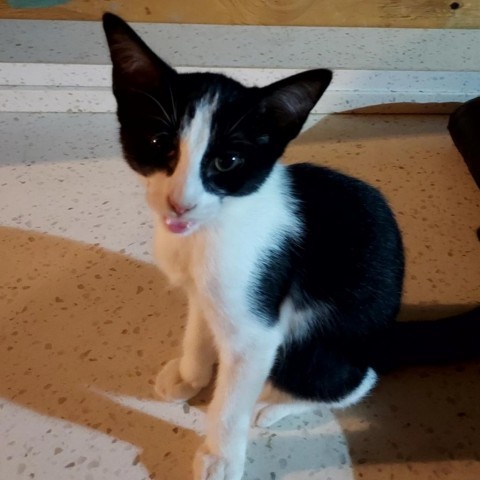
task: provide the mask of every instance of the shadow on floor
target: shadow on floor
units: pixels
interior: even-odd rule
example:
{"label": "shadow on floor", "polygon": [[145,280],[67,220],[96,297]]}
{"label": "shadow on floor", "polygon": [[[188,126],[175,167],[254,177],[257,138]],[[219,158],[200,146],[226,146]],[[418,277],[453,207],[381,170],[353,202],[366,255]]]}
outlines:
{"label": "shadow on floor", "polygon": [[[480,368],[479,362],[446,367],[411,368],[385,376],[369,400],[337,416],[344,430],[356,478],[410,478],[415,472],[419,478],[448,478],[477,479],[480,471]],[[365,430],[349,431],[350,417],[360,418],[370,426]],[[389,469],[395,472],[395,476],[389,477]]]}
{"label": "shadow on floor", "polygon": [[[411,114],[385,115],[374,113],[362,116],[359,111],[357,115],[331,114],[323,116],[313,116],[306,129],[291,145],[299,145],[315,143],[321,146],[322,142],[342,144],[354,141],[362,141],[372,139],[386,140],[398,137],[418,136],[421,130],[422,135],[448,135],[447,125],[449,116],[441,115],[419,115]],[[349,153],[354,156],[355,151]]]}
{"label": "shadow on floor", "polygon": [[184,459],[193,457],[197,439],[192,431],[181,429],[133,409],[123,407],[98,394],[94,390],[151,400],[153,379],[160,366],[179,353],[179,343],[185,315],[185,301],[178,293],[170,290],[155,267],[96,247],[33,232],[0,228],[0,299],[2,304],[0,382],[0,396],[41,413],[89,427],[135,445],[141,449],[140,460],[153,478],[166,478],[161,472],[168,466],[178,472],[178,479],[190,478],[190,462]]}

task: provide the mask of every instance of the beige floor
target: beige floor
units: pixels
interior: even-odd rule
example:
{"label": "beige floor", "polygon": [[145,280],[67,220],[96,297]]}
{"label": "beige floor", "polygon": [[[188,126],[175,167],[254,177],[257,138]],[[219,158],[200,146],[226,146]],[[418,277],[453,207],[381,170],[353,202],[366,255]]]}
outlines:
{"label": "beige floor", "polygon": [[[178,352],[185,314],[184,297],[169,288],[150,261],[150,217],[144,206],[141,188],[118,156],[115,121],[112,115],[63,114],[33,115],[2,114],[0,122],[0,356],[0,480],[28,479],[125,480],[154,479],[177,480],[190,479],[190,463],[203,427],[206,394],[191,405],[167,405],[152,396],[152,380],[159,367]],[[480,363],[448,367],[412,369],[385,377],[371,398],[361,405],[339,413],[327,411],[285,421],[272,430],[252,430],[245,478],[251,480],[349,479],[388,480],[422,479],[477,480],[480,476]],[[445,116],[328,116],[309,131],[289,150],[288,159],[320,161],[369,180],[384,191],[397,214],[405,236],[407,255],[407,277],[404,317],[434,317],[466,308],[480,299],[480,242],[475,232],[480,225],[480,193],[452,145],[445,128]]]}

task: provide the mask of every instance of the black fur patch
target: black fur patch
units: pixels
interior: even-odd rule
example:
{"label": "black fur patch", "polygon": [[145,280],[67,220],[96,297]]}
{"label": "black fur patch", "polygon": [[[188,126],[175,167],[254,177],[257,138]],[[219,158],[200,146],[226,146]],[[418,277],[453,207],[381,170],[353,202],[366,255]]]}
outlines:
{"label": "black fur patch", "polygon": [[277,248],[269,250],[261,257],[250,288],[250,299],[252,311],[260,317],[265,319],[268,324],[272,325],[277,322],[280,309],[282,303],[288,295],[291,288],[292,277],[294,241],[286,237]]}
{"label": "black fur patch", "polygon": [[[287,296],[299,311],[320,304],[319,313],[307,335],[300,340],[288,340],[281,349],[270,377],[276,386],[299,397],[324,401],[339,400],[360,383],[371,362],[370,338],[375,337],[394,323],[400,306],[404,266],[403,250],[400,233],[391,210],[379,192],[365,183],[325,168],[304,164],[289,166],[294,196],[300,200],[300,218],[304,227],[304,236],[298,242],[298,247],[291,250],[291,264],[287,267],[280,263],[280,272],[289,271]],[[264,272],[265,283],[257,289],[262,292],[259,301],[266,302],[271,312],[278,307],[277,284],[272,289],[271,280],[272,274]],[[284,274],[280,273],[282,289],[286,289]],[[273,295],[265,293],[269,288]]]}

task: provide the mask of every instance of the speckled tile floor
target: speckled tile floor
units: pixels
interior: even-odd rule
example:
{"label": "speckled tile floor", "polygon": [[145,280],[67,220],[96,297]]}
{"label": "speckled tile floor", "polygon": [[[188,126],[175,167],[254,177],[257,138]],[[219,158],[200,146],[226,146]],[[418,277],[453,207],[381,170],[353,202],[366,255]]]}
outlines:
{"label": "speckled tile floor", "polygon": [[[152,231],[141,188],[119,157],[114,116],[107,114],[1,114],[0,125],[0,405],[0,480],[32,479],[125,480],[155,479],[176,480],[189,479],[191,458],[199,442],[207,393],[192,405],[167,405],[152,396],[152,380],[159,367],[178,352],[185,314],[185,298],[169,288],[151,263],[150,248]],[[371,398],[355,408],[335,413],[328,411],[287,420],[273,430],[252,430],[245,478],[251,480],[353,479],[386,480],[422,479],[477,480],[480,476],[480,362],[449,367],[408,369],[385,377]],[[404,317],[432,317],[462,309],[480,299],[480,243],[475,233],[480,224],[480,193],[446,133],[444,116],[327,116],[308,132],[289,150],[288,159],[317,160],[364,178],[379,186],[389,197],[404,231],[407,254],[407,282]]]}

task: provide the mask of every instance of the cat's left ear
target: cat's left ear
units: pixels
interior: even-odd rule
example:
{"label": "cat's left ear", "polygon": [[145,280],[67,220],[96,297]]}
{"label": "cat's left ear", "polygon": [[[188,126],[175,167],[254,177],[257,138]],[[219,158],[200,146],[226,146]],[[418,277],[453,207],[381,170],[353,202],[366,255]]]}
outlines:
{"label": "cat's left ear", "polygon": [[267,86],[262,89],[262,97],[261,104],[270,119],[282,134],[287,142],[291,140],[297,136],[305,122],[310,112],[328,87],[332,79],[332,71],[325,69],[317,69],[303,72],[286,78]]}

